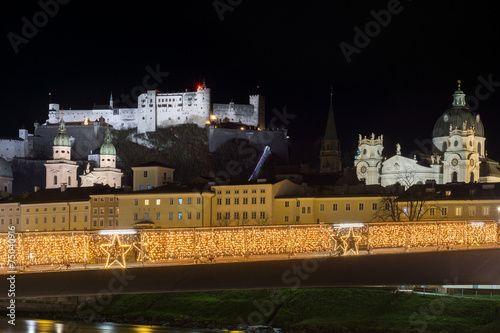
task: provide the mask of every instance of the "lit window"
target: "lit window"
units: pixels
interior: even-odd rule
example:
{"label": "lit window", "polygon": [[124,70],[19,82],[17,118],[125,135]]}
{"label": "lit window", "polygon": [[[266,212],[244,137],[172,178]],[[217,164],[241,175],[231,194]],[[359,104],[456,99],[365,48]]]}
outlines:
{"label": "lit window", "polygon": [[461,216],[462,214],[462,207],[456,207],[455,211],[455,215],[457,216]]}
{"label": "lit window", "polygon": [[161,203],[161,199],[157,199],[156,201],[156,205],[160,205]]}
{"label": "lit window", "polygon": [[159,212],[158,214],[157,212],[156,216],[156,220],[160,220],[160,216],[161,217]]}
{"label": "lit window", "polygon": [[178,199],[178,204],[181,205],[183,204],[183,199],[181,198]]}
{"label": "lit window", "polygon": [[144,203],[146,206],[149,205],[149,201],[150,200],[146,199],[145,198]]}
{"label": "lit window", "polygon": [[183,213],[179,212],[178,215],[178,219],[181,220],[182,220]]}

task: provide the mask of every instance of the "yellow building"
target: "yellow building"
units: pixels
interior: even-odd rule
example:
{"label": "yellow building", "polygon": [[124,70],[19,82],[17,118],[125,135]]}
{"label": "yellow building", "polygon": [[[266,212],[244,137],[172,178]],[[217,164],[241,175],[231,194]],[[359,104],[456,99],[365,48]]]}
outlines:
{"label": "yellow building", "polygon": [[158,187],[168,184],[173,182],[173,173],[175,169],[161,163],[157,162],[149,162],[147,163],[132,167],[133,173],[133,190],[135,191],[152,189]]}
{"label": "yellow building", "polygon": [[139,228],[143,227],[154,228],[200,227],[206,226],[210,225],[211,198],[213,194],[200,188],[195,186],[175,183],[149,190],[137,191],[117,195],[119,212],[120,228]]}
{"label": "yellow building", "polygon": [[8,232],[10,226],[14,226],[16,232],[21,231],[22,229],[21,211],[20,204],[19,200],[15,200],[11,198],[7,198],[0,201],[0,232]]}
{"label": "yellow building", "polygon": [[347,196],[286,196],[276,198],[274,202],[276,215],[275,224],[304,224],[327,223],[351,223],[370,222],[373,218],[379,207],[381,196],[377,195],[360,195],[358,196],[351,195]]}
{"label": "yellow building", "polygon": [[296,192],[300,187],[289,180],[283,180],[274,183],[270,182],[263,182],[239,184],[221,185],[215,185],[211,187],[215,195],[212,199],[212,218],[210,226],[226,226],[249,225],[266,225],[278,223],[274,210],[274,199],[278,196],[288,195]]}
{"label": "yellow building", "polygon": [[90,224],[89,230],[118,229],[122,228],[119,222],[119,207],[118,198],[116,195],[115,191],[109,191],[109,193],[90,194]]}

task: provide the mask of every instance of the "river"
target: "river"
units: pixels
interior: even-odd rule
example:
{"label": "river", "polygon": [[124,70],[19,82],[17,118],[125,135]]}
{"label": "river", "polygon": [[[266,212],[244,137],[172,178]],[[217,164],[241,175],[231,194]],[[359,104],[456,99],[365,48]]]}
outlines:
{"label": "river", "polygon": [[245,333],[242,331],[214,330],[193,329],[175,328],[170,328],[159,326],[142,325],[120,324],[104,322],[105,323],[91,323],[75,322],[51,320],[16,318],[15,322],[15,326],[8,323],[8,317],[5,317],[0,320],[0,332],[25,333],[38,333],[42,332],[47,333],[89,333],[93,332],[118,333],[154,333],[158,332],[167,333],[196,333],[201,332],[223,333]]}

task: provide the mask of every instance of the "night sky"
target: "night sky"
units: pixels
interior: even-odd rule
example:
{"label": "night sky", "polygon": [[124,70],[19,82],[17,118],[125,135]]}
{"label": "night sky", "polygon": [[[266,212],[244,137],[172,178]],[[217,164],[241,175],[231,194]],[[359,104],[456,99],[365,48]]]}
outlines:
{"label": "night sky", "polygon": [[[42,123],[47,119],[49,96],[64,109],[90,109],[94,104],[108,104],[110,90],[117,101],[122,94],[131,95],[134,87],[141,86],[149,68],[164,73],[157,89],[165,92],[191,90],[203,79],[212,90],[212,103],[248,103],[248,94],[262,93],[266,98],[267,123],[288,126],[293,150],[292,162],[303,162],[320,154],[313,149],[324,132],[329,104],[330,86],[333,86],[335,114],[342,152],[354,155],[359,134],[383,133],[386,140],[385,154],[391,156],[395,153],[394,143],[401,142],[404,156],[420,149],[418,143],[431,139],[434,122],[450,105],[459,78],[465,94],[482,98],[477,108],[484,122],[488,157],[500,158],[500,133],[498,129],[500,98],[500,22],[491,2],[451,1],[255,1],[246,0],[186,1],[72,1],[59,5],[52,17],[39,13],[44,9],[35,1],[7,2],[1,12],[1,99],[3,106],[0,136],[17,136],[17,129],[24,125],[32,133],[35,120]],[[25,38],[23,26],[38,20],[38,31]],[[353,51],[348,62],[340,46],[342,42]],[[355,39],[358,30],[364,32],[368,26],[368,40]],[[282,114],[284,107],[291,118],[275,117],[274,107]],[[385,22],[381,25],[374,22],[377,15]],[[389,8],[390,17],[380,12]],[[13,48],[13,38],[19,43]]]}

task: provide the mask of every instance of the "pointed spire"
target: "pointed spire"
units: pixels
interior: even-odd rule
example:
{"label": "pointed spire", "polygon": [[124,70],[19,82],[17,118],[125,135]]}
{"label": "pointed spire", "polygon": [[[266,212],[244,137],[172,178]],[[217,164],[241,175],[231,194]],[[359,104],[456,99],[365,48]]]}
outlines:
{"label": "pointed spire", "polygon": [[112,92],[111,90],[110,97],[110,105],[109,103],[111,109],[112,107],[113,109],[113,97]]}
{"label": "pointed spire", "polygon": [[336,126],[333,110],[333,89],[331,86],[330,95],[330,105],[327,122],[325,133],[324,140],[333,140],[338,141]]}

